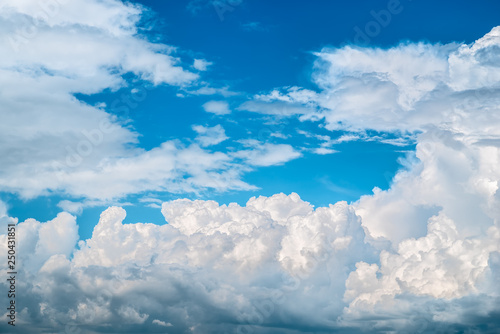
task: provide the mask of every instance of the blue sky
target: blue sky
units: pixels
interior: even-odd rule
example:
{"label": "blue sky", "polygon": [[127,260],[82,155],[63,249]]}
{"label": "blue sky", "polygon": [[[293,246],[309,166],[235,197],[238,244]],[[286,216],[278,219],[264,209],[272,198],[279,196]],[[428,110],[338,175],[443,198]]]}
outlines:
{"label": "blue sky", "polygon": [[[51,321],[61,326],[75,317],[86,331],[101,332],[111,323],[124,332],[133,328],[153,332],[172,327],[171,333],[232,331],[259,301],[256,296],[276,287],[282,273],[307,284],[288,293],[289,304],[306,303],[314,312],[302,314],[292,306],[285,307],[281,315],[271,314],[252,329],[259,333],[274,332],[329,332],[340,329],[363,330],[364,323],[382,332],[386,325],[394,331],[478,328],[499,312],[495,275],[499,272],[498,241],[500,169],[498,98],[500,86],[500,3],[492,1],[430,1],[424,0],[342,1],[193,0],[189,1],[76,1],[70,4],[57,0],[49,7],[27,0],[0,5],[0,27],[6,34],[0,45],[6,55],[0,62],[0,154],[0,222],[17,218],[26,244],[26,274],[36,285],[62,274],[60,268],[67,265],[73,282],[98,274],[87,268],[102,268],[103,281],[122,304],[102,319],[85,320],[81,305],[98,310],[111,305],[76,287],[74,308],[57,303],[57,292],[48,291],[36,298],[53,304]],[[136,268],[155,284],[165,278],[196,281],[201,288],[171,287],[172,294],[161,295],[172,308],[157,312],[114,290],[118,283],[106,278],[106,270],[125,271]],[[468,305],[479,305],[482,297],[491,302],[481,315],[468,312]],[[187,292],[194,304],[184,307],[176,298]],[[40,308],[36,303],[27,308],[34,322]],[[444,303],[439,318],[426,311]],[[455,306],[467,320],[453,319]],[[402,300],[396,312],[389,300]],[[311,255],[316,267],[304,269]],[[130,327],[120,324],[124,318],[133,319]],[[206,302],[206,308],[197,309],[196,300]],[[394,322],[384,322],[387,314],[394,314]],[[239,282],[239,275],[248,275],[249,282]],[[425,273],[444,273],[429,279]],[[492,322],[491,333],[499,328]],[[245,253],[254,248],[256,256]]]}

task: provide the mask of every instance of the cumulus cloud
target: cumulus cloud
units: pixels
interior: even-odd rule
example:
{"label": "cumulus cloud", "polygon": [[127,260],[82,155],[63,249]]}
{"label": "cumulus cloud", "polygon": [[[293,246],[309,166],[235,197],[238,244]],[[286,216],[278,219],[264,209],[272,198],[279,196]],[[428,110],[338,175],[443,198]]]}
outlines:
{"label": "cumulus cloud", "polygon": [[[430,218],[425,236],[417,239],[407,239],[399,243],[396,253],[382,251],[380,258],[380,269],[376,264],[368,265],[363,262],[357,263],[357,269],[346,282],[347,288],[345,295],[347,299],[355,299],[351,304],[362,303],[374,305],[384,296],[392,296],[406,292],[419,296],[423,295],[438,298],[449,299],[461,297],[471,292],[476,292],[478,279],[483,275],[488,266],[489,253],[498,251],[499,247],[498,241],[498,228],[492,226],[487,232],[487,237],[479,239],[475,238],[462,239],[453,221],[441,213]],[[378,287],[372,291],[356,288],[357,283],[368,283]],[[366,275],[373,275],[374,280],[359,279]],[[380,278],[375,277],[377,272],[383,273]]]}
{"label": "cumulus cloud", "polygon": [[[427,236],[416,239],[407,239],[400,243],[396,252],[382,251],[380,255],[380,266],[359,261],[346,282],[346,290],[344,298],[350,305],[344,309],[343,321],[351,323],[367,317],[363,327],[380,329],[389,324],[400,332],[410,329],[418,332],[443,330],[448,331],[454,328],[473,328],[478,325],[481,317],[492,326],[485,325],[484,331],[493,333],[498,330],[498,325],[491,321],[499,311],[493,304],[499,300],[499,289],[490,284],[495,284],[492,275],[498,275],[498,267],[491,266],[491,260],[498,257],[500,231],[497,226],[491,226],[484,235],[478,238],[465,238],[461,237],[453,221],[441,213],[429,220]],[[395,320],[387,321],[387,314],[392,314]],[[470,304],[480,308],[476,311],[470,310]],[[436,310],[428,312],[429,308]]]}
{"label": "cumulus cloud", "polygon": [[[500,148],[498,144],[498,67],[489,62],[499,52],[492,46],[500,43],[499,27],[470,45],[438,45],[410,44],[387,50],[346,48],[322,54],[323,66],[317,78],[324,88],[336,94],[324,103],[332,108],[325,115],[326,126],[332,129],[345,126],[351,129],[370,129],[395,132],[416,131],[417,150],[406,158],[404,169],[397,173],[389,190],[374,189],[373,195],[364,196],[353,205],[370,237],[369,242],[381,250],[379,263],[358,262],[346,283],[345,300],[350,302],[341,319],[351,325],[365,318],[367,328],[381,329],[388,325],[399,331],[409,328],[423,332],[429,326],[435,330],[474,328],[480,320],[489,322],[499,311],[490,305],[498,300],[499,290],[484,282],[498,271],[494,261],[498,252],[499,197],[498,193]],[[363,111],[365,100],[358,103],[355,97],[362,86],[367,100],[383,97],[384,105],[375,102],[371,111]],[[394,60],[383,64],[378,58],[380,54]],[[498,323],[484,330],[492,332],[498,330]],[[481,315],[471,309],[470,304],[480,308]],[[408,59],[418,65],[404,65]],[[482,307],[478,306],[483,298],[486,304]],[[394,319],[387,319],[387,314],[393,314]]]}
{"label": "cumulus cloud", "polygon": [[498,103],[498,84],[500,77],[499,68],[495,62],[500,42],[500,27],[495,27],[488,34],[469,45],[453,43],[449,44],[406,43],[386,49],[347,46],[335,49],[327,48],[315,53],[318,58],[314,66],[313,79],[320,89],[316,92],[298,87],[286,87],[257,95],[251,100],[239,107],[245,110],[284,116],[298,116],[302,120],[322,121],[328,130],[345,130],[362,133],[367,130],[396,133],[401,135],[426,131],[431,127],[459,132],[466,135],[490,138],[499,136],[499,117],[494,111]]}
{"label": "cumulus cloud", "polygon": [[[430,125],[443,129],[453,129],[467,135],[478,135],[479,130],[484,137],[499,136],[498,115],[493,111],[498,100],[497,92],[500,73],[497,65],[488,60],[496,56],[500,38],[500,28],[496,27],[490,32],[470,45],[450,44],[445,45],[415,44],[405,44],[385,50],[379,49],[363,49],[348,47],[332,50],[327,48],[316,54],[319,58],[316,64],[315,80],[326,93],[319,99],[321,106],[325,107],[324,115],[327,128],[332,129],[344,128],[357,130],[370,129],[381,131],[426,131]],[[483,116],[485,111],[489,111],[487,121]]]}
{"label": "cumulus cloud", "polygon": [[[190,329],[196,333],[212,333],[229,330],[246,330],[260,324],[271,325],[279,318],[276,314],[260,315],[259,307],[285,307],[285,319],[292,319],[300,310],[296,301],[308,304],[317,314],[309,313],[316,321],[328,316],[331,309],[339,309],[337,301],[342,299],[343,285],[349,273],[349,264],[361,259],[373,258],[371,246],[364,244],[364,233],[359,219],[344,201],[328,207],[315,209],[296,194],[279,196],[253,198],[243,207],[236,204],[220,205],[212,201],[177,200],[163,204],[162,211],[168,224],[122,224],[126,214],[122,208],[112,207],[103,212],[91,238],[78,244],[71,258],[67,251],[76,245],[76,238],[66,238],[78,231],[73,216],[62,214],[48,224],[30,220],[17,224],[18,233],[30,238],[29,242],[23,241],[27,248],[18,253],[24,263],[34,263],[22,267],[24,277],[23,290],[27,298],[21,318],[28,327],[37,319],[37,327],[60,331],[69,325],[99,333],[111,325],[118,332],[139,324],[142,331],[154,331],[156,326],[168,326],[173,333],[182,333]],[[329,282],[332,301],[326,309],[310,299],[326,296],[321,281]],[[312,322],[304,315],[297,320],[304,327]],[[0,240],[5,248],[6,236],[2,235]],[[326,325],[317,323],[312,328],[320,328]],[[327,321],[330,326],[335,322]]]}
{"label": "cumulus cloud", "polygon": [[203,104],[203,107],[206,112],[213,113],[217,115],[224,115],[232,113],[227,102],[225,101],[217,101],[213,100],[215,101],[209,101]]}
{"label": "cumulus cloud", "polygon": [[[430,217],[426,234],[418,238],[408,238],[391,248],[378,250],[353,206],[343,202],[316,209],[293,193],[250,199],[244,207],[236,204],[223,205],[210,201],[180,199],[163,203],[162,212],[168,224],[160,225],[145,223],[123,224],[126,214],[124,209],[113,206],[102,213],[90,239],[77,243],[77,226],[73,216],[63,213],[50,222],[40,223],[31,219],[18,224],[21,267],[24,302],[19,317],[28,331],[35,322],[39,328],[58,332],[69,328],[104,333],[111,325],[117,333],[139,327],[141,332],[155,332],[158,327],[168,327],[171,333],[274,332],[291,333],[290,328],[300,332],[363,331],[385,332],[389,327],[398,332],[426,332],[441,328],[473,328],[482,319],[494,319],[500,293],[496,284],[500,267],[500,229],[492,224],[483,235],[465,239],[453,221],[443,213]],[[0,236],[0,246],[6,247],[6,234]]]}

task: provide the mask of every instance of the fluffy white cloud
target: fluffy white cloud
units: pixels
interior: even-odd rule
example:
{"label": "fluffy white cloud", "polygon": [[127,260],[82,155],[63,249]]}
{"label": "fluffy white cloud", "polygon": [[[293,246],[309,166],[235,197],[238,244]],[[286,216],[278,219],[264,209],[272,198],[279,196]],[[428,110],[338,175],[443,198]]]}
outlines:
{"label": "fluffy white cloud", "polygon": [[245,110],[282,116],[297,116],[302,120],[323,120],[328,130],[347,130],[363,133],[366,129],[399,134],[403,137],[409,133],[428,131],[430,127],[458,132],[471,136],[470,140],[497,138],[500,134],[500,119],[496,111],[499,102],[498,85],[500,78],[500,68],[496,62],[500,45],[500,27],[495,27],[488,34],[469,45],[447,44],[406,43],[389,49],[346,47],[336,49],[326,48],[316,53],[317,59],[312,77],[321,90],[315,92],[297,87],[288,87],[273,90],[267,94],[259,94],[238,108]]}
{"label": "fluffy white cloud", "polygon": [[203,59],[194,59],[193,67],[198,70],[201,71],[206,71],[209,66],[213,64],[212,62],[207,61]]}
{"label": "fluffy white cloud", "polygon": [[[426,131],[430,126],[457,131],[466,135],[487,137],[500,135],[499,128],[499,117],[494,111],[498,103],[498,84],[500,77],[500,68],[492,59],[498,56],[498,48],[500,44],[500,27],[496,27],[489,33],[470,45],[449,44],[445,45],[415,44],[405,44],[385,50],[379,49],[360,49],[349,47],[332,50],[326,49],[316,54],[320,58],[316,65],[315,80],[325,92],[318,100],[320,105],[327,110],[323,113],[327,128],[332,129],[344,128],[356,130],[371,129],[382,131]],[[488,112],[488,117],[484,118],[484,112]]]}
{"label": "fluffy white cloud", "polygon": [[381,237],[397,242],[407,237],[424,235],[426,222],[429,217],[441,211],[453,220],[464,236],[473,236],[483,233],[498,217],[498,198],[497,191],[500,178],[500,170],[495,166],[500,158],[500,149],[494,146],[484,145],[470,145],[461,138],[449,132],[437,131],[420,135],[415,158],[409,159],[408,170],[400,172],[395,178],[392,187],[386,191],[375,190],[374,196],[363,196],[356,205],[358,213],[363,217],[363,221],[374,237]]}
{"label": "fluffy white cloud", "polygon": [[[213,333],[228,330],[247,330],[255,324],[254,316],[262,317],[262,324],[273,324],[279,317],[273,312],[266,315],[258,307],[284,307],[285,319],[292,319],[300,309],[295,302],[307,303],[312,311],[294,321],[304,326],[309,323],[314,329],[323,326],[315,322],[329,315],[331,309],[341,310],[338,304],[342,296],[344,282],[349,273],[349,264],[362,259],[372,259],[370,246],[363,243],[364,233],[359,219],[345,202],[314,210],[310,204],[301,200],[297,194],[251,198],[244,208],[235,204],[218,206],[217,202],[181,200],[164,203],[162,211],[168,223],[164,225],[144,224],[122,224],[126,214],[122,208],[112,207],[103,212],[91,238],[80,242],[71,259],[68,252],[75,244],[77,228],[73,216],[62,214],[48,224],[28,220],[17,225],[18,234],[31,239],[18,241],[30,246],[19,253],[22,263],[34,263],[19,268],[24,278],[22,287],[26,301],[20,311],[27,331],[37,318],[37,327],[62,331],[66,325],[77,325],[79,329],[101,332],[110,325],[119,332],[135,324],[140,325],[142,331],[154,331],[156,326],[167,326],[175,333],[182,333],[192,327],[194,333]],[[326,294],[322,282],[330,281],[330,296],[334,298],[326,304],[311,302],[311,298],[322,301]],[[6,236],[1,235],[2,250],[6,243]]]}
{"label": "fluffy white cloud", "polygon": [[[162,204],[162,212],[168,224],[158,225],[145,223],[123,224],[126,214],[122,208],[112,207],[102,213],[90,239],[78,242],[78,248],[71,252],[77,241],[77,228],[74,217],[63,213],[47,224],[29,220],[16,225],[23,250],[19,249],[20,271],[24,278],[19,284],[25,301],[18,317],[27,331],[34,324],[52,332],[70,328],[100,333],[112,326],[117,333],[139,326],[141,332],[156,332],[161,325],[173,333],[214,333],[230,331],[270,333],[279,329],[285,334],[290,327],[299,332],[344,331],[357,332],[357,328],[383,332],[387,330],[423,332],[453,326],[472,327],[499,312],[497,303],[500,293],[496,284],[500,270],[500,229],[491,225],[483,235],[465,239],[452,220],[442,213],[430,218],[426,236],[404,240],[392,249],[377,251],[353,206],[343,202],[315,209],[292,193],[250,199],[246,205],[220,205],[213,201],[176,200]],[[6,234],[0,236],[1,249],[6,247]]]}
{"label": "fluffy white cloud", "polygon": [[[492,46],[500,44],[500,28],[495,28],[488,34],[471,45],[449,45],[445,46],[409,45],[387,50],[345,49],[320,56],[328,63],[328,76],[324,71],[317,77],[325,88],[336,92],[336,97],[326,100],[332,109],[324,115],[328,127],[337,129],[339,122],[352,129],[373,129],[381,131],[422,131],[416,136],[417,146],[415,154],[409,155],[405,162],[406,166],[396,175],[390,188],[385,191],[374,189],[374,195],[364,196],[353,205],[369,236],[370,243],[382,250],[379,263],[360,262],[347,281],[345,299],[351,304],[344,310],[343,321],[351,325],[362,319],[371,319],[362,326],[381,329],[388,325],[401,332],[406,327],[423,332],[432,323],[441,322],[441,328],[449,329],[470,326],[478,319],[491,317],[499,311],[489,303],[498,302],[499,290],[491,284],[491,277],[498,273],[498,267],[495,263],[499,249],[499,237],[500,205],[498,187],[500,180],[500,159],[498,111],[498,66],[488,60],[498,56],[498,48]],[[360,91],[361,84],[368,98],[381,95],[386,105],[375,103],[369,113],[364,108],[364,101],[356,102],[355,93]],[[485,303],[479,315],[469,308],[478,306],[484,297]],[[406,321],[386,320],[389,313]],[[380,54],[393,60],[382,64]],[[498,325],[493,323],[490,332],[498,331]],[[419,65],[407,65],[407,59]],[[423,311],[438,306],[436,311]]]}
{"label": "fluffy white cloud", "polygon": [[215,101],[209,101],[203,104],[203,107],[206,112],[213,113],[217,115],[224,115],[232,113],[227,102],[225,101],[217,101],[213,100]]}
{"label": "fluffy white cloud", "polygon": [[322,117],[316,110],[318,107],[318,94],[313,91],[294,86],[292,87],[284,87],[284,93],[277,89],[274,90],[267,94],[261,94],[255,95],[253,99],[244,103],[238,107],[238,110],[244,110],[268,115],[281,116],[290,116],[299,115],[301,120],[307,120],[312,119],[316,120]]}
{"label": "fluffy white cloud", "polygon": [[199,125],[194,125],[193,130],[198,133],[196,139],[200,144],[201,146],[205,147],[218,144],[224,141],[229,138],[225,134],[225,129],[219,124],[213,127],[207,127]]}
{"label": "fluffy white cloud", "polygon": [[[427,234],[423,237],[416,239],[406,239],[399,244],[396,253],[382,251],[380,257],[380,268],[375,264],[369,265],[363,262],[357,264],[357,270],[351,274],[346,283],[347,290],[345,295],[347,299],[354,299],[351,305],[358,303],[374,305],[384,298],[405,292],[418,296],[425,295],[437,298],[451,299],[464,296],[468,293],[477,291],[478,280],[488,268],[489,253],[500,251],[500,246],[498,238],[500,230],[493,226],[489,228],[485,238],[461,238],[459,233],[453,221],[442,213],[429,219]],[[378,271],[383,275],[379,278],[375,277]],[[368,284],[359,289],[358,284]]]}
{"label": "fluffy white cloud", "polygon": [[[498,257],[500,246],[500,231],[498,226],[491,226],[483,236],[476,238],[461,238],[452,220],[441,214],[429,220],[427,236],[416,239],[407,239],[399,244],[396,252],[382,251],[380,255],[380,266],[359,261],[346,282],[346,290],[344,298],[350,304],[345,310],[341,320],[346,324],[351,324],[363,319],[367,320],[357,326],[380,330],[388,325],[401,332],[406,331],[410,328],[417,332],[422,332],[460,328],[474,328],[481,318],[492,327],[483,329],[487,332],[496,332],[499,324],[492,320],[499,311],[496,305],[500,296],[500,291],[493,277],[499,274]],[[387,321],[387,314],[391,314],[400,320]],[[474,311],[470,306],[478,308]]]}

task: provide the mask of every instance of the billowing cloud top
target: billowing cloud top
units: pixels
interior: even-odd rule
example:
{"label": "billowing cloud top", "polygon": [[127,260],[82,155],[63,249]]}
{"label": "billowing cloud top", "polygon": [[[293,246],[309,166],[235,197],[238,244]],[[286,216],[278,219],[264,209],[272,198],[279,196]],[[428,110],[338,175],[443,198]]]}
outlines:
{"label": "billowing cloud top", "polygon": [[[126,214],[122,208],[112,207],[103,212],[90,240],[79,242],[77,250],[70,254],[77,241],[77,227],[74,217],[63,213],[47,224],[30,220],[17,224],[23,275],[19,288],[27,297],[18,315],[26,329],[33,325],[39,328],[101,332],[111,325],[118,332],[138,327],[143,332],[154,332],[165,326],[173,333],[202,333],[235,332],[271,333],[276,326],[311,332],[365,329],[383,332],[387,326],[401,332],[421,333],[451,326],[474,326],[485,319],[492,322],[498,310],[498,277],[500,266],[500,229],[494,224],[480,235],[466,239],[452,220],[442,213],[429,218],[426,236],[408,239],[385,248],[372,237],[353,207],[344,202],[316,209],[293,193],[250,199],[245,207],[234,204],[220,206],[214,201],[177,200],[163,204],[162,211],[168,224],[122,224]],[[7,235],[2,235],[0,242],[6,248]],[[5,216],[2,221],[16,221]]]}
{"label": "billowing cloud top", "polygon": [[496,60],[500,44],[500,28],[496,27],[486,35],[470,45],[450,44],[446,45],[414,44],[404,44],[388,49],[366,49],[347,47],[340,49],[325,49],[317,53],[319,59],[316,64],[315,80],[325,92],[320,99],[320,105],[326,108],[324,115],[328,128],[371,129],[381,131],[422,131],[432,126],[459,131],[464,135],[479,136],[499,136],[499,115],[493,112],[488,113],[488,118],[484,117],[485,108],[491,109],[498,105],[497,87],[500,80],[500,68]]}

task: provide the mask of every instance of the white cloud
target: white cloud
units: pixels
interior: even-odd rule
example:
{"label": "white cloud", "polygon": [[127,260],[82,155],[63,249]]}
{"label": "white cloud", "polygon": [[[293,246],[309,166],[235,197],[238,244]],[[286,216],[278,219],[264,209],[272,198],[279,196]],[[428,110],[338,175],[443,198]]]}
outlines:
{"label": "white cloud", "polygon": [[296,105],[283,102],[279,101],[271,103],[253,100],[251,101],[247,101],[237,108],[240,110],[249,111],[267,115],[284,116],[307,115],[311,113],[311,109],[308,108],[301,105]]}
{"label": "white cloud", "polygon": [[5,202],[4,204],[4,202],[0,200],[0,218],[8,217],[7,216],[7,206]]}
{"label": "white cloud", "polygon": [[[316,53],[317,59],[312,77],[320,89],[316,92],[297,87],[287,87],[273,90],[269,93],[257,95],[250,101],[243,104],[240,109],[261,113],[283,116],[298,116],[302,120],[324,121],[327,130],[345,130],[362,133],[368,129],[399,134],[403,137],[415,131],[427,131],[431,126],[443,129],[453,129],[470,136],[495,137],[500,136],[500,118],[493,112],[498,104],[498,84],[500,77],[500,69],[494,61],[500,44],[500,27],[496,27],[489,33],[470,45],[446,44],[405,43],[388,49],[345,47],[336,49],[326,48]],[[484,110],[490,112],[487,120],[483,116]]]}
{"label": "white cloud", "polygon": [[162,201],[160,199],[148,197],[144,197],[139,199],[139,202],[146,203],[151,203],[162,204]]}
{"label": "white cloud", "polygon": [[[28,197],[32,192],[44,190],[35,187],[48,186],[41,182],[49,182],[51,189],[62,189],[69,195],[77,196],[104,201],[109,201],[118,199],[132,193],[140,193],[145,191],[190,192],[195,192],[201,189],[214,188],[218,190],[231,189],[254,189],[254,187],[242,181],[240,177],[245,167],[235,163],[231,157],[224,153],[218,152],[213,153],[206,151],[195,144],[186,147],[176,142],[165,142],[159,147],[147,151],[137,150],[134,155],[112,159],[105,159],[92,169],[83,168],[79,166],[73,168],[67,165],[47,166],[47,170],[37,176],[38,184],[32,185],[28,183],[30,193],[20,192]],[[24,169],[10,173],[14,177],[4,181],[4,186],[11,190],[26,189],[26,180],[21,177]]]}
{"label": "white cloud", "polygon": [[292,87],[283,87],[284,93],[277,89],[274,90],[267,94],[258,94],[254,96],[252,100],[246,102],[239,106],[237,110],[244,110],[263,114],[281,116],[290,116],[299,115],[301,120],[319,120],[322,116],[317,112],[318,102],[317,104],[318,96],[317,92],[294,86]]}
{"label": "white cloud", "polygon": [[[455,327],[475,328],[474,318],[483,318],[485,322],[491,322],[493,332],[499,325],[486,319],[499,311],[497,307],[491,304],[497,302],[500,295],[498,289],[491,286],[495,281],[491,275],[498,275],[498,268],[491,264],[500,248],[498,226],[491,226],[485,235],[478,238],[461,238],[452,220],[441,214],[430,219],[427,236],[417,239],[409,239],[400,243],[396,253],[382,251],[380,255],[380,265],[357,262],[355,271],[350,274],[346,284],[345,300],[349,302],[349,307],[344,309],[343,320],[347,325],[365,318],[366,322],[361,327],[380,329],[388,325],[401,332],[415,327],[424,331],[435,331],[439,328],[450,329]],[[406,321],[401,322],[385,320],[387,313]],[[471,307],[479,308],[474,311]]]}
{"label": "white cloud", "polygon": [[284,139],[287,139],[291,137],[290,135],[282,133],[283,132],[273,132],[269,135],[272,137]]}
{"label": "white cloud", "polygon": [[[375,265],[368,267],[363,263],[358,264],[358,268],[347,282],[346,299],[354,299],[351,306],[362,301],[362,303],[375,305],[383,297],[408,292],[415,296],[425,295],[437,298],[449,299],[462,297],[468,293],[476,292],[478,280],[488,268],[488,258],[490,253],[499,250],[498,241],[498,227],[490,227],[486,238],[460,239],[458,231],[453,221],[441,213],[440,215],[430,218],[426,235],[418,239],[407,239],[400,243],[395,254],[383,250],[380,256],[381,264],[380,269]],[[380,271],[382,277],[371,280],[359,277],[366,275],[365,269],[373,273]],[[365,283],[371,284],[369,289],[358,289],[354,284]],[[371,271],[376,268],[375,272]]]}
{"label": "white cloud", "polygon": [[195,125],[191,128],[198,134],[195,141],[199,142],[202,147],[213,146],[211,145],[216,145],[224,141],[229,138],[225,134],[224,128],[219,124],[213,127],[207,127],[200,125]]}
{"label": "white cloud", "polygon": [[324,155],[331,154],[339,152],[337,151],[336,150],[324,147],[314,148],[313,152],[317,154]]}
{"label": "white cloud", "polygon": [[[500,180],[500,161],[498,109],[498,68],[487,61],[498,55],[498,50],[491,46],[500,44],[499,27],[488,34],[471,45],[453,46],[419,46],[410,45],[386,51],[358,50],[349,56],[360,61],[360,71],[348,69],[347,77],[369,78],[381,85],[389,83],[396,94],[392,100],[393,110],[375,109],[365,114],[361,105],[352,104],[358,115],[345,117],[339,104],[326,118],[327,122],[340,120],[339,115],[352,128],[365,127],[383,131],[411,131],[419,129],[424,131],[416,136],[417,146],[415,154],[406,158],[406,167],[396,175],[389,190],[374,189],[373,195],[363,197],[353,205],[361,217],[371,243],[380,249],[380,264],[360,262],[347,281],[346,300],[350,303],[342,318],[348,325],[367,318],[366,328],[382,328],[389,324],[398,331],[413,324],[412,313],[421,317],[420,325],[428,326],[436,321],[453,326],[472,326],[470,321],[479,316],[468,306],[486,303],[482,311],[484,318],[499,311],[489,305],[499,299],[499,290],[487,282],[498,269],[492,261],[500,248],[498,222],[500,217],[498,187]],[[426,61],[426,66],[409,66],[403,70],[405,62],[402,53],[411,60],[417,50],[426,53],[415,62]],[[331,74],[332,80],[328,81],[325,75],[323,83],[335,85],[348,79],[343,74]],[[407,320],[400,324],[382,319],[389,312]],[[343,51],[332,56],[336,65],[349,63],[348,58],[338,57]],[[384,66],[378,59],[378,51],[393,59]],[[346,98],[357,90],[351,86],[342,92]],[[371,81],[364,81],[367,95],[378,90],[371,90]],[[441,305],[439,309],[430,314],[421,310]],[[418,70],[422,76],[413,76]],[[384,101],[392,101],[387,95]]]}
{"label": "white cloud", "polygon": [[296,159],[302,156],[302,153],[294,149],[291,145],[285,144],[262,143],[255,140],[248,141],[239,141],[246,144],[251,149],[244,149],[233,153],[231,156],[245,160],[249,165],[256,166],[264,166],[281,165],[291,160]]}
{"label": "white cloud", "polygon": [[290,87],[284,87],[285,93],[283,93],[277,89],[272,90],[269,94],[258,94],[254,97],[258,100],[266,102],[279,101],[296,103],[316,105],[318,96],[318,94],[314,91],[295,86]]}
{"label": "white cloud", "polygon": [[163,321],[156,319],[152,321],[153,324],[157,324],[157,325],[165,327],[169,327],[174,326],[170,323],[167,323]]}
{"label": "white cloud", "polygon": [[[62,212],[54,219],[45,223],[41,223],[33,219],[29,219],[16,225],[16,249],[17,257],[22,264],[22,269],[31,272],[36,272],[41,269],[45,262],[49,260],[52,256],[59,256],[68,257],[72,254],[79,237],[78,234],[78,227],[76,223],[76,218],[68,213]],[[0,244],[3,251],[7,252],[7,234],[5,232],[0,235]],[[2,220],[2,226],[3,230],[7,231],[7,223],[17,223],[17,219],[5,217]],[[6,268],[6,264],[2,264],[2,267]]]}
{"label": "white cloud", "polygon": [[357,211],[363,218],[364,223],[368,226],[373,236],[386,238],[397,242],[408,237],[420,235],[425,232],[426,220],[440,210],[453,220],[462,233],[467,236],[478,235],[494,222],[497,213],[495,206],[498,200],[495,196],[500,178],[500,170],[494,166],[500,159],[500,149],[496,146],[469,144],[463,136],[444,131],[432,131],[419,136],[416,154],[407,160],[408,169],[396,175],[393,186],[387,191],[375,190],[374,195],[362,197],[357,205]]}
{"label": "white cloud", "polygon": [[[103,212],[91,238],[80,243],[70,256],[77,239],[74,217],[63,213],[47,224],[28,220],[17,225],[22,266],[25,319],[39,319],[36,324],[56,332],[68,324],[99,333],[112,326],[117,332],[137,323],[143,332],[154,332],[158,326],[168,327],[175,333],[182,333],[192,327],[197,334],[253,329],[257,318],[260,327],[268,332],[280,328],[294,328],[300,331],[355,331],[360,327],[382,333],[389,328],[399,331],[423,329],[429,331],[455,324],[467,328],[476,324],[474,317],[489,319],[499,310],[495,299],[500,297],[496,283],[500,269],[500,261],[492,262],[500,251],[500,229],[493,225],[481,236],[465,239],[452,219],[441,213],[429,219],[427,234],[419,238],[409,238],[391,248],[375,251],[354,207],[344,202],[316,209],[293,193],[250,199],[245,207],[236,204],[220,205],[213,201],[190,200],[184,199],[163,203],[162,212],[168,224],[160,225],[143,223],[123,224],[126,213],[122,208],[112,207]],[[6,247],[6,234],[0,236],[0,247]],[[30,330],[31,320],[22,325]],[[387,318],[391,313],[396,319]]]}
{"label": "white cloud", "polygon": [[82,212],[84,205],[84,203],[78,202],[74,202],[67,200],[63,200],[59,202],[57,206],[63,210],[67,212],[75,214],[79,214]]}
{"label": "white cloud", "polygon": [[144,203],[148,207],[157,209],[161,209],[161,207],[162,201],[158,199],[154,198],[150,198],[146,197],[147,198],[141,198],[140,197],[139,202]]}
{"label": "white cloud", "polygon": [[228,86],[220,87],[214,87],[210,85],[211,84],[205,82],[201,82],[199,87],[195,89],[188,89],[184,88],[183,90],[187,93],[193,95],[219,95],[226,98],[229,97],[238,95],[241,93],[235,92],[230,90]]}
{"label": "white cloud", "polygon": [[325,92],[319,99],[320,105],[327,109],[324,113],[327,128],[332,129],[345,128],[356,130],[372,129],[380,131],[424,131],[430,126],[448,129],[452,128],[467,135],[477,135],[478,129],[482,127],[481,136],[499,136],[498,125],[499,119],[493,112],[485,123],[479,108],[493,110],[497,101],[496,86],[500,78],[500,69],[488,60],[497,53],[496,48],[500,43],[498,26],[484,37],[469,45],[450,44],[446,45],[414,44],[406,44],[385,50],[379,49],[357,49],[349,47],[332,50],[326,49],[316,55],[321,59],[317,63],[315,80]]}
{"label": "white cloud", "polygon": [[[219,206],[216,202],[180,200],[164,203],[162,212],[169,224],[123,224],[125,210],[113,206],[102,213],[91,239],[81,242],[71,258],[67,256],[67,245],[75,245],[76,239],[66,239],[62,233],[27,233],[28,230],[42,230],[44,225],[51,224],[51,231],[61,231],[68,227],[64,214],[48,224],[29,221],[18,224],[19,234],[32,239],[23,243],[32,247],[19,252],[20,260],[37,259],[38,266],[22,266],[24,302],[23,306],[31,319],[41,319],[35,324],[55,331],[62,330],[65,324],[74,324],[81,328],[101,332],[110,326],[119,331],[139,323],[143,332],[158,330],[157,326],[168,326],[176,333],[181,333],[192,327],[199,333],[234,331],[256,312],[256,306],[270,302],[269,297],[285,301],[282,306],[288,318],[298,311],[296,301],[309,304],[308,319],[298,319],[296,323],[309,324],[318,329],[316,322],[331,312],[311,300],[321,300],[327,296],[317,281],[331,277],[331,296],[339,296],[335,300],[341,301],[343,283],[349,274],[348,263],[366,258],[363,254],[369,254],[370,245],[364,252],[363,233],[359,220],[349,206],[343,202],[324,208],[315,209],[296,194],[253,198],[243,207],[234,204]],[[273,324],[278,318],[275,314],[263,317],[264,324]],[[39,245],[53,245],[50,251],[39,252]],[[5,246],[5,235],[0,235],[0,245]],[[31,324],[29,320],[24,326],[29,332]],[[77,228],[73,223],[70,234],[75,233]],[[211,328],[214,323],[221,327]],[[0,269],[5,270],[3,262]]]}
{"label": "white cloud", "polygon": [[229,108],[229,104],[225,101],[217,101],[213,100],[215,101],[209,101],[203,104],[203,107],[206,112],[213,113],[217,115],[224,115],[229,114],[232,112]]}
{"label": "white cloud", "polygon": [[203,59],[194,59],[193,67],[198,70],[201,71],[206,71],[209,66],[213,64],[212,62],[207,61]]}

